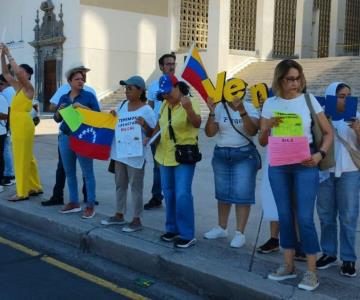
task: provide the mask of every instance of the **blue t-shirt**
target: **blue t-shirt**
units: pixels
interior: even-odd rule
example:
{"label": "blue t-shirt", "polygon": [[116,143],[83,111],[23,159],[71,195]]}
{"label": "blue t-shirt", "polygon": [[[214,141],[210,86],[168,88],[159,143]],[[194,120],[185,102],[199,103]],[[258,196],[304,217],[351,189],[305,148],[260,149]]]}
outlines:
{"label": "blue t-shirt", "polygon": [[156,120],[160,119],[159,118],[159,114],[162,103],[162,101],[157,100],[157,94],[159,90],[159,80],[154,80],[150,85],[148,88],[147,93],[147,97],[149,102],[150,101],[154,102],[154,109]]}
{"label": "blue t-shirt", "polygon": [[[65,94],[61,97],[57,106],[57,110],[61,104],[66,104],[66,106],[73,105],[71,104],[77,103],[81,104],[90,108],[91,110],[96,111],[100,111],[100,108],[97,100],[95,96],[90,92],[86,91],[82,89],[79,95],[72,100],[70,96],[71,91],[66,94]],[[62,122],[60,126],[60,131],[68,135],[72,132],[71,131],[67,124],[63,121]]]}

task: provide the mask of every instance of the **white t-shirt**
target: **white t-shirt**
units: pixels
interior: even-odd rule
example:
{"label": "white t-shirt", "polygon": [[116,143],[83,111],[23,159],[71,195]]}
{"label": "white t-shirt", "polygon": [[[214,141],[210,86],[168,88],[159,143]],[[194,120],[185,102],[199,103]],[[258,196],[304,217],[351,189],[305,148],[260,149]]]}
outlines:
{"label": "white t-shirt", "polygon": [[[2,95],[0,93],[0,113],[7,114],[8,114],[8,102],[6,98]],[[5,135],[7,134],[6,125],[6,120],[0,120],[0,135]]]}
{"label": "white t-shirt", "polygon": [[[56,107],[58,104],[60,99],[63,95],[68,93],[71,89],[71,87],[69,83],[65,83],[57,89],[57,90],[50,100],[50,103],[54,104]],[[87,85],[84,85],[84,90],[90,92],[97,98],[95,90],[91,87]]]}
{"label": "white t-shirt", "polygon": [[[335,160],[336,164],[334,168],[329,169],[330,172],[334,172],[336,177],[340,177],[343,172],[359,171],[353,162],[349,153],[346,148],[343,144],[338,138],[334,132],[334,140]],[[346,140],[346,142],[350,145],[352,149],[360,151],[360,147],[357,142],[357,138],[354,129],[350,128],[348,123],[343,120],[336,121],[332,121],[333,127],[342,138]],[[360,119],[360,113],[357,111],[357,119]]]}
{"label": "white t-shirt", "polygon": [[[119,130],[117,128],[121,127],[120,123],[136,124],[136,118],[141,117],[145,120],[149,127],[153,128],[156,126],[156,122],[155,115],[153,109],[149,105],[145,105],[135,111],[128,112],[128,101],[123,105],[120,104],[117,110],[118,120],[118,124],[116,125],[115,130]],[[138,157],[122,158],[118,158],[116,152],[115,137],[112,142],[111,153],[111,158],[117,161],[119,161],[132,167],[140,169],[142,168],[146,159],[146,155],[145,146],[143,146],[143,156]],[[142,131],[143,139],[145,138],[145,133]]]}
{"label": "white t-shirt", "polygon": [[[223,103],[218,103],[215,109],[215,122],[218,123],[219,129],[217,136],[217,146],[222,147],[241,147],[249,144],[249,141],[238,133],[232,126],[230,122],[226,111]],[[248,135],[243,127],[243,121],[238,111],[234,111],[229,105],[226,104],[231,118],[235,127],[250,139],[252,139],[252,137]],[[259,113],[252,104],[252,103],[244,101],[244,107],[249,116],[254,118],[259,119]]]}
{"label": "white t-shirt", "polygon": [[10,107],[12,102],[13,96],[14,96],[16,92],[14,88],[11,86],[10,86],[6,88],[2,91],[2,95],[6,98],[9,108]]}
{"label": "white t-shirt", "polygon": [[160,119],[159,118],[159,114],[162,103],[162,101],[159,101],[157,98],[157,93],[159,90],[159,80],[154,80],[149,86],[147,90],[147,95],[148,101],[152,101],[154,104],[154,109],[156,120]]}
{"label": "white t-shirt", "polygon": [[[301,93],[301,95],[293,99],[289,100],[276,96],[272,97],[265,101],[262,112],[262,117],[266,119],[270,119],[274,116],[274,112],[295,113],[301,117],[303,126],[304,134],[308,139],[309,144],[313,142],[311,130],[311,114],[306,102],[305,95]],[[319,103],[314,96],[310,93],[310,97],[315,113],[317,114],[323,111],[323,110]]]}

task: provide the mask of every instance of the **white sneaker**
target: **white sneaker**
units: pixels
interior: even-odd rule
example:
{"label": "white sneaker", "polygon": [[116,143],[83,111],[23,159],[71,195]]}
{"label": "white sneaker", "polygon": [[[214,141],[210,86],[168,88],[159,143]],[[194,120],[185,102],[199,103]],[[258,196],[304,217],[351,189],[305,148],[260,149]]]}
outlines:
{"label": "white sneaker", "polygon": [[4,187],[0,185],[0,193],[4,191]]}
{"label": "white sneaker", "polygon": [[217,226],[204,234],[204,238],[207,239],[211,239],[226,238],[228,236],[228,232],[227,229],[224,229],[219,226]]}
{"label": "white sneaker", "polygon": [[241,231],[236,231],[235,235],[230,244],[231,247],[238,248],[242,247],[245,244],[246,240],[245,235],[240,232]]}

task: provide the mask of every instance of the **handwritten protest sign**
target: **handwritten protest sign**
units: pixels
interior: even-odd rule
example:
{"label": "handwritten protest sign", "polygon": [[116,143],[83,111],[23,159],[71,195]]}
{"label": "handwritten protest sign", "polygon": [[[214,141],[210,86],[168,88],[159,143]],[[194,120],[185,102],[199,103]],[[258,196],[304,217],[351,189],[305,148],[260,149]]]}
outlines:
{"label": "handwritten protest sign", "polygon": [[307,159],[311,156],[310,151],[308,140],[306,137],[278,137],[270,136],[268,145],[269,161],[269,166],[277,166],[294,164],[299,163]]}
{"label": "handwritten protest sign", "polygon": [[280,124],[272,129],[272,135],[278,137],[289,137],[304,136],[302,121],[301,117],[297,114],[293,113],[275,112],[274,113],[274,117],[280,117],[282,121]]}
{"label": "handwritten protest sign", "polygon": [[118,158],[122,158],[139,157],[143,156],[143,143],[141,126],[138,124],[126,124],[119,122],[115,131],[116,145],[116,154]]}
{"label": "handwritten protest sign", "polygon": [[73,133],[74,132],[75,132],[81,125],[84,119],[82,114],[78,111],[71,105],[60,110],[59,112],[62,117]]}

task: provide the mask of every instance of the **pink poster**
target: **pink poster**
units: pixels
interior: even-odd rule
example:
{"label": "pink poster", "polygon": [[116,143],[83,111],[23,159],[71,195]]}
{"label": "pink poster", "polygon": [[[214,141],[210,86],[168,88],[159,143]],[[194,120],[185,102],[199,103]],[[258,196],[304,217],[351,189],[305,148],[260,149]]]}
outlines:
{"label": "pink poster", "polygon": [[306,137],[276,137],[270,136],[268,145],[269,161],[269,166],[277,166],[294,164],[299,163],[307,159],[311,156],[310,151],[308,140]]}

